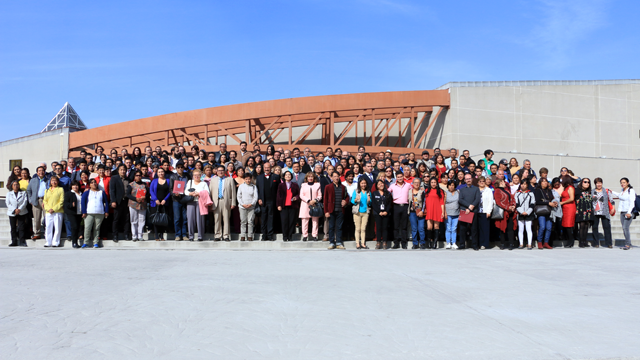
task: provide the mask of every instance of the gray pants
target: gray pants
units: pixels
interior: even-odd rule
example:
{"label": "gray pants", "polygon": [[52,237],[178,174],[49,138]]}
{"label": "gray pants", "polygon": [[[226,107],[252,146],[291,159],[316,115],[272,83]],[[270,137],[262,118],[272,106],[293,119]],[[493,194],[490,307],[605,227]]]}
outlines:
{"label": "gray pants", "polygon": [[205,236],[205,217],[200,214],[199,206],[198,202],[193,201],[187,204],[187,213],[188,235],[189,239],[192,240],[194,239],[194,234],[197,226],[198,240],[203,240]]}
{"label": "gray pants", "polygon": [[33,229],[34,235],[39,235],[42,231],[42,222],[44,217],[43,202],[43,198],[39,198],[38,201],[38,205],[36,206],[32,206],[33,216]]}
{"label": "gray pants", "polygon": [[626,217],[626,212],[624,212],[620,214],[620,219],[625,239],[625,245],[627,246],[631,246],[630,227],[633,217],[627,218]]}
{"label": "gray pants", "polygon": [[104,219],[105,215],[103,214],[88,214],[84,220],[84,244],[91,245],[91,240],[93,239],[95,244],[99,243],[99,237],[101,225]]}
{"label": "gray pants", "polygon": [[129,212],[131,227],[132,238],[141,240],[143,239],[145,222],[146,220],[146,209],[137,210],[133,208],[129,207]]}
{"label": "gray pants", "polygon": [[254,228],[255,212],[255,208],[253,207],[246,209],[241,205],[239,205],[240,221],[240,233],[241,231],[240,237],[247,237],[247,235],[253,239],[254,235],[254,231],[253,226]]}

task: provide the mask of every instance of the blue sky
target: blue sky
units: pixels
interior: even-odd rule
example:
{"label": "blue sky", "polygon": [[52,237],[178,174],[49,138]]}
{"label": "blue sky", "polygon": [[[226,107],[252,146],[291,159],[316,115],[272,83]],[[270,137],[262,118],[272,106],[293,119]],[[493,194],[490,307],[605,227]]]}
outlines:
{"label": "blue sky", "polygon": [[640,28],[636,25],[640,2],[619,0],[441,1],[377,0],[225,1],[0,1],[0,120],[3,126],[0,141],[39,132],[68,100],[89,128],[166,113],[230,104],[293,97],[362,92],[433,89],[449,81],[621,79],[639,78],[638,69]]}

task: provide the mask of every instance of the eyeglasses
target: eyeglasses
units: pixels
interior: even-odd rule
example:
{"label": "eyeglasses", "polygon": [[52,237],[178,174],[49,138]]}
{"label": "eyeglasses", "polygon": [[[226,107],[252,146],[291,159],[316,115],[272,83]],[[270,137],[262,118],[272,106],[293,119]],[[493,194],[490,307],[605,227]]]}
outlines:
{"label": "eyeglasses", "polygon": [[567,170],[566,169],[562,169],[561,172],[567,172]]}
{"label": "eyeglasses", "polygon": [[583,184],[590,184],[590,182],[588,181],[583,181]]}

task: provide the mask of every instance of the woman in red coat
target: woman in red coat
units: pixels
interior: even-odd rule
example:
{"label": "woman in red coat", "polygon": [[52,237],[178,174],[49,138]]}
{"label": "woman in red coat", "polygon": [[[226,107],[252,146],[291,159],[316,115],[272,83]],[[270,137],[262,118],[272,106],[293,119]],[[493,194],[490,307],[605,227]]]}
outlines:
{"label": "woman in red coat", "polygon": [[276,198],[276,205],[281,214],[281,219],[283,238],[284,241],[291,241],[294,231],[296,221],[298,217],[299,201],[299,188],[298,184],[292,181],[293,176],[289,170],[284,173],[284,182],[279,183]]}
{"label": "woman in red coat", "polygon": [[428,247],[432,249],[438,249],[439,230],[440,224],[444,220],[445,210],[445,194],[439,186],[438,181],[434,176],[429,181],[429,186],[425,191],[425,209],[424,216],[427,223],[427,231]]}
{"label": "woman in red coat", "polygon": [[568,175],[562,176],[562,183],[564,190],[561,195],[561,200],[560,204],[562,207],[562,223],[564,238],[567,242],[564,247],[573,247],[575,241],[573,239],[573,228],[575,224],[576,211],[575,196],[575,189],[573,185],[573,179]]}
{"label": "woman in red coat", "polygon": [[505,188],[505,181],[502,179],[497,179],[494,183],[496,187],[494,191],[494,198],[496,205],[504,211],[504,215],[503,219],[495,221],[495,225],[500,231],[500,236],[502,244],[500,248],[503,249],[507,248],[511,251],[513,248],[515,231],[517,223],[517,215],[515,211],[516,206],[515,197],[511,194],[510,189]]}

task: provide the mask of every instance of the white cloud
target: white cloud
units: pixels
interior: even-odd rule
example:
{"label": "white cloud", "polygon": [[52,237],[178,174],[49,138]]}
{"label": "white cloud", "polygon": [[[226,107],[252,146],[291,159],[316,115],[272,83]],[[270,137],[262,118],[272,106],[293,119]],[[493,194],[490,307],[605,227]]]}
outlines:
{"label": "white cloud", "polygon": [[555,68],[563,68],[569,65],[571,55],[578,45],[598,29],[606,26],[606,5],[609,0],[539,0],[542,6],[542,14],[539,25],[535,26],[531,34],[524,42],[543,56],[542,62],[548,66]]}

